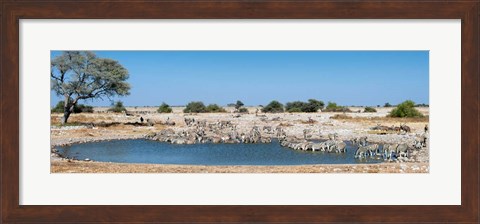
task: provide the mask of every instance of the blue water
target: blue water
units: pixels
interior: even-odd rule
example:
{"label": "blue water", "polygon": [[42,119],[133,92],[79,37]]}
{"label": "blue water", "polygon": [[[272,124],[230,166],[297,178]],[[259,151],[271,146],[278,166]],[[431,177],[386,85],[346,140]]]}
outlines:
{"label": "blue water", "polygon": [[266,144],[204,144],[182,145],[166,143],[141,139],[135,140],[120,140],[75,144],[70,146],[58,147],[59,153],[64,157],[73,158],[81,160],[88,158],[95,161],[125,163],[173,164],[206,165],[291,165],[314,164],[344,164],[367,163],[377,163],[382,160],[370,159],[354,159],[355,148],[351,145],[347,143],[347,153],[334,153],[303,151],[298,151],[283,147],[276,141]]}

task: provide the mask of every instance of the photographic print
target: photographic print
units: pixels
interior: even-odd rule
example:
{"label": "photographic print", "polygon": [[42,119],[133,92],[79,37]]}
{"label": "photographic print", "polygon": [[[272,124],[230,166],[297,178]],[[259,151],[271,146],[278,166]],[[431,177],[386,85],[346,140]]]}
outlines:
{"label": "photographic print", "polygon": [[429,173],[429,51],[179,51],[51,51],[51,95],[50,100],[51,116],[51,173]]}
{"label": "photographic print", "polygon": [[[79,222],[424,222],[478,222],[478,103],[479,95],[478,12],[480,4],[466,1],[445,3],[428,1],[394,2],[363,1],[335,2],[249,2],[237,1],[214,4],[210,2],[143,1],[139,2],[94,0],[86,2],[56,1],[2,1],[2,56],[1,95],[2,218],[3,223],[36,222],[52,223]],[[393,189],[411,189],[404,194]]]}

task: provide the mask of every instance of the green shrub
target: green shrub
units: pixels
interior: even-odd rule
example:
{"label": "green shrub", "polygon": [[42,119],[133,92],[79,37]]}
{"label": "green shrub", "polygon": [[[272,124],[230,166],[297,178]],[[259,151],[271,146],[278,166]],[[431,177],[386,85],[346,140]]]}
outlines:
{"label": "green shrub", "polygon": [[328,102],[327,107],[323,110],[326,112],[351,112],[351,110],[350,109],[346,107],[340,106],[333,102]]}
{"label": "green shrub", "polygon": [[186,105],[186,108],[182,111],[185,113],[202,113],[206,112],[206,108],[203,102],[199,101],[192,101]]}
{"label": "green shrub", "polygon": [[273,100],[266,106],[262,108],[262,112],[267,113],[267,112],[272,113],[277,113],[284,112],[284,109],[283,104],[275,100]]}
{"label": "green shrub", "polygon": [[157,111],[159,113],[170,113],[172,112],[172,108],[167,104],[163,102],[159,107]]}
{"label": "green shrub", "polygon": [[81,104],[79,104],[74,107],[74,113],[93,113],[94,111],[92,106]]}
{"label": "green shrub", "polygon": [[306,113],[312,112],[316,112],[320,109],[323,109],[324,105],[325,104],[321,101],[320,101],[313,99],[309,99],[308,102],[304,102],[298,101],[288,102],[285,106],[285,110],[288,112],[308,112]]}
{"label": "green shrub", "polygon": [[63,113],[64,111],[64,101],[59,101],[54,108],[51,109],[51,112],[54,113]]}
{"label": "green shrub", "polygon": [[339,109],[337,108],[342,108],[335,103],[333,102],[328,102],[327,107],[326,106],[325,111],[333,111]]}
{"label": "green shrub", "polygon": [[292,113],[296,113],[303,112],[301,108],[295,107],[293,108],[291,108],[285,111]]}
{"label": "green shrub", "polygon": [[126,108],[124,107],[123,102],[119,101],[117,101],[112,107],[108,109],[108,111],[115,112],[115,113],[119,113],[125,111],[126,113]]}
{"label": "green shrub", "polygon": [[227,111],[225,109],[221,107],[216,104],[211,104],[207,106],[205,110],[207,111],[205,112],[212,113],[223,113]]}
{"label": "green shrub", "polygon": [[302,108],[306,107],[306,103],[305,102],[297,101],[293,101],[295,102],[290,102],[286,103],[285,108],[286,111],[291,113],[294,112],[303,112]]}
{"label": "green shrub", "polygon": [[387,103],[384,104],[384,107],[392,107],[392,105],[391,104],[387,102]]}
{"label": "green shrub", "polygon": [[240,113],[248,113],[249,112],[247,108],[241,107],[243,108],[239,108],[238,111]]}
{"label": "green shrub", "polygon": [[364,112],[365,113],[374,113],[378,111],[374,108],[372,107],[367,107],[369,106],[365,107]]}
{"label": "green shrub", "polygon": [[317,112],[319,109],[323,109],[324,105],[325,105],[323,101],[319,101],[314,99],[309,99],[308,102],[302,110],[304,112]]}
{"label": "green shrub", "polygon": [[[91,106],[80,104],[78,104],[74,106],[73,113],[93,113],[93,107]],[[64,111],[64,101],[59,101],[54,108],[51,109],[51,112],[54,113],[63,113]]]}
{"label": "green shrub", "polygon": [[418,111],[418,110],[414,108],[415,104],[414,102],[410,100],[406,100],[400,104],[395,108],[391,111],[390,110],[389,116],[392,117],[423,117],[423,114]]}

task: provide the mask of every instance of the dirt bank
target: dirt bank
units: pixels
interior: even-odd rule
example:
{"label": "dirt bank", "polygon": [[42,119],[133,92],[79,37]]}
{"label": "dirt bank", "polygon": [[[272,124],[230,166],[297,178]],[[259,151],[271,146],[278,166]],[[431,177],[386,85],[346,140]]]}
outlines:
{"label": "dirt bank", "polygon": [[59,160],[53,160],[51,164],[51,172],[54,173],[429,173],[428,163],[393,163],[371,164],[333,165],[312,165],[290,166],[207,166],[177,165],[141,164],[132,164],[112,163],[96,162],[74,161],[69,162],[60,158]]}

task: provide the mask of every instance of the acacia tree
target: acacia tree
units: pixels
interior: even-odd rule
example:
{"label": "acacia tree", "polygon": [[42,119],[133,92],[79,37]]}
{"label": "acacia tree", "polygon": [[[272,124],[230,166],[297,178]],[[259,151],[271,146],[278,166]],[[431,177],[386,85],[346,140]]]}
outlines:
{"label": "acacia tree", "polygon": [[70,115],[73,111],[79,100],[109,98],[117,95],[124,96],[129,94],[130,86],[126,81],[129,76],[128,70],[116,61],[111,59],[97,57],[93,52],[87,51],[66,51],[51,60],[51,88],[58,95],[64,97],[64,115],[62,120],[62,124],[66,124]]}
{"label": "acacia tree", "polygon": [[237,110],[240,109],[243,105],[244,107],[244,103],[242,101],[238,100],[237,101],[235,105],[235,109]]}

